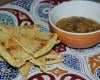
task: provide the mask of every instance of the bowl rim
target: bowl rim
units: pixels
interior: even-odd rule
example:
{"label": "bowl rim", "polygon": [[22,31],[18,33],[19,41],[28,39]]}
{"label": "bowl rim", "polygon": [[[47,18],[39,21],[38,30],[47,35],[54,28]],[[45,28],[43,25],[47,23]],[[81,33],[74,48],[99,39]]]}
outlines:
{"label": "bowl rim", "polygon": [[[69,2],[64,2],[56,6],[50,11],[49,12],[49,24],[56,29],[64,33],[76,35],[87,35],[91,34],[100,33],[100,30],[98,30],[90,32],[82,33],[72,32],[66,31],[57,27],[52,21],[51,19],[51,15],[52,11],[61,5],[68,3]],[[68,1],[71,2],[90,2],[94,3],[99,4],[99,3],[91,1]]]}

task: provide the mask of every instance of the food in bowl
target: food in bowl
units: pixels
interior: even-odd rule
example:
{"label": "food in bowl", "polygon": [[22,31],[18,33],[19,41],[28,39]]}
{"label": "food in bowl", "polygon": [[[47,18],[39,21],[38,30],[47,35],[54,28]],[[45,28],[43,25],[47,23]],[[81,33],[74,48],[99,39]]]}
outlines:
{"label": "food in bowl", "polygon": [[[95,2],[89,1],[75,1],[77,0],[73,1],[64,2],[54,7],[49,13],[49,20],[50,26],[53,32],[57,33],[59,40],[66,45],[70,47],[77,48],[86,48],[96,45],[98,43],[100,43],[100,29],[96,30],[98,29],[94,30],[95,29],[88,31],[84,32],[82,31],[76,32],[66,31],[61,29],[56,25],[58,21],[64,18],[67,18],[73,16],[77,16],[81,17],[80,16],[85,18],[93,20],[93,22],[97,21],[96,23],[100,25],[100,4]],[[86,25],[88,23],[87,21]],[[92,21],[88,21],[90,22]]]}
{"label": "food in bowl", "polygon": [[93,20],[85,17],[71,16],[71,17],[60,19],[56,24],[57,28],[58,26],[59,28],[69,32],[82,33],[92,32],[95,31],[100,30],[100,24]]}

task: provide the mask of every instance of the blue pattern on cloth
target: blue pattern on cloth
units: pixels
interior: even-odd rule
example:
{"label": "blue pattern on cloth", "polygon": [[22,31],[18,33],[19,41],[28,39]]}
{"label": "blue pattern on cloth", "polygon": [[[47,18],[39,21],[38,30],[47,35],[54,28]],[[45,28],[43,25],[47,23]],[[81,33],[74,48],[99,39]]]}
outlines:
{"label": "blue pattern on cloth", "polygon": [[14,25],[14,22],[13,17],[4,13],[0,13],[0,23],[4,23]]}
{"label": "blue pattern on cloth", "polygon": [[39,25],[41,33],[42,32],[50,32],[50,30],[48,26]]}
{"label": "blue pattern on cloth", "polygon": [[54,7],[52,4],[48,3],[40,3],[42,4],[38,4],[37,7],[37,11],[36,12],[39,16],[40,17],[45,19],[48,20],[48,14],[50,10]]}
{"label": "blue pattern on cloth", "polygon": [[75,56],[70,54],[67,54],[63,56],[64,60],[64,62],[63,63],[67,66],[76,70],[80,71],[81,69],[81,67],[79,59]]}
{"label": "blue pattern on cloth", "polygon": [[95,74],[98,79],[100,79],[100,67],[96,70],[96,74]]}
{"label": "blue pattern on cloth", "polygon": [[0,61],[0,80],[11,80],[15,79],[18,75],[19,73],[18,69],[15,68],[10,65],[6,62],[4,61]]}
{"label": "blue pattern on cloth", "polygon": [[16,5],[21,7],[27,10],[28,12],[30,9],[30,7],[34,0],[17,0],[15,1],[10,4],[15,5]]}

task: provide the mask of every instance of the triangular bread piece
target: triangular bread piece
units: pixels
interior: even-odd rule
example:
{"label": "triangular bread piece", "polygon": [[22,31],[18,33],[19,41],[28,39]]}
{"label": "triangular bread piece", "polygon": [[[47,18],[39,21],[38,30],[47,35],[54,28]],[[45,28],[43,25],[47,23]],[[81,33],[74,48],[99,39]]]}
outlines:
{"label": "triangular bread piece", "polygon": [[56,53],[56,52],[52,50],[53,51],[49,51],[51,52],[47,55],[46,56],[46,64],[53,64],[58,63],[63,61],[63,57],[58,53]]}
{"label": "triangular bread piece", "polygon": [[19,45],[17,43],[14,39],[7,34],[3,32],[0,31],[0,55],[7,61],[12,65],[15,67],[19,67],[23,65],[23,63],[24,65],[26,61],[31,59],[30,58],[30,57],[24,49]]}
{"label": "triangular bread piece", "polygon": [[25,62],[27,63],[25,64],[21,67],[20,66],[19,70],[24,78],[26,78],[28,75],[30,69],[33,64],[29,62]]}
{"label": "triangular bread piece", "polygon": [[4,32],[0,31],[0,56],[1,56],[10,64],[15,67],[19,67],[23,66],[26,62],[26,61],[30,61],[30,59],[32,63],[41,67],[41,65],[45,65],[46,64],[39,62],[41,61],[36,61],[36,59],[34,59],[34,57],[25,51],[15,40],[16,39],[14,39],[10,36]]}
{"label": "triangular bread piece", "polygon": [[5,25],[1,25],[0,28],[3,32],[5,32],[10,35],[16,40],[19,45],[23,47],[23,49],[29,53],[35,57],[33,58],[37,58],[41,56],[46,54],[47,52],[51,50],[54,45],[56,44],[57,40],[57,35],[55,34],[50,33],[52,32],[41,32],[39,27],[36,25],[25,26],[19,27],[9,26]]}
{"label": "triangular bread piece", "polygon": [[64,61],[63,60],[63,59],[60,54],[56,53],[55,51],[51,50],[49,53],[37,59],[40,61],[44,61],[46,65],[47,64],[52,64],[60,62]]}

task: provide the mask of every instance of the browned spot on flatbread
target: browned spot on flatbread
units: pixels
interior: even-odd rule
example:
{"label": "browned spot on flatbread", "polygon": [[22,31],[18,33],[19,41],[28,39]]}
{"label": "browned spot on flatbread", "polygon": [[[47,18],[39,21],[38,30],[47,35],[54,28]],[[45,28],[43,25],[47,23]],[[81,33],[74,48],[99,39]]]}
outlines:
{"label": "browned spot on flatbread", "polygon": [[0,43],[2,44],[0,45],[5,46],[5,43],[3,42]]}
{"label": "browned spot on flatbread", "polygon": [[10,47],[6,48],[7,52],[11,52],[13,50],[17,50],[19,48],[15,45],[11,45],[13,46],[8,46]]}

